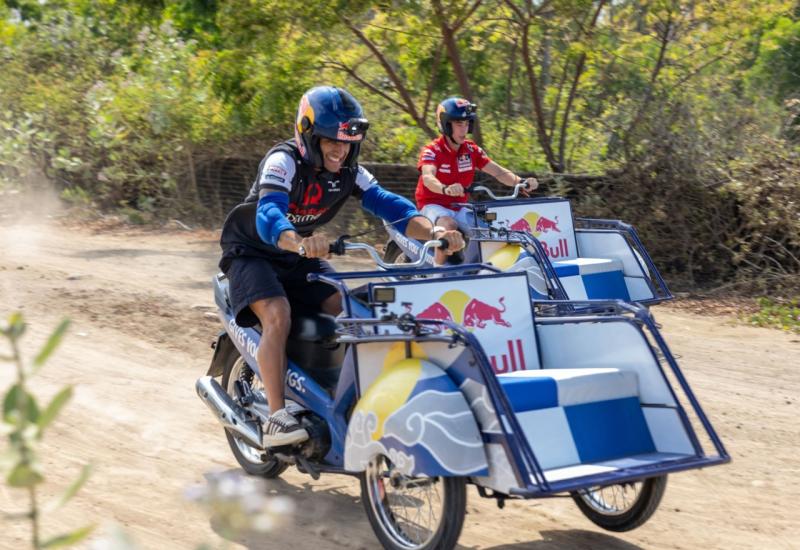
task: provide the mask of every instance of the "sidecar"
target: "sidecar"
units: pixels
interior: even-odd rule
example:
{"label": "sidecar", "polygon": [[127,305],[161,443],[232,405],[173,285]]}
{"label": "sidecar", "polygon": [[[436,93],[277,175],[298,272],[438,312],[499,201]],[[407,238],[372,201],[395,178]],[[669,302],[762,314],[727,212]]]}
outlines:
{"label": "sidecar", "polygon": [[[348,422],[343,457],[345,471],[361,475],[367,513],[378,537],[386,548],[422,548],[435,539],[444,548],[455,546],[465,509],[464,483],[474,484],[482,496],[496,499],[500,508],[507,499],[544,497],[569,492],[586,516],[601,527],[621,532],[643,524],[657,508],[669,474],[728,462],[730,458],[655,325],[652,315],[643,307],[611,300],[587,309],[584,301],[534,301],[525,273],[501,273],[488,266],[447,267],[447,278],[404,277],[402,272],[369,272],[318,275],[318,279],[334,284],[344,293],[347,318],[338,320],[343,329],[340,341],[349,345],[347,360],[354,372],[356,403]],[[408,515],[432,497],[447,528],[418,529]],[[348,279],[388,278],[352,289]],[[415,275],[425,275],[442,270],[418,270]],[[477,267],[491,273],[475,276]]]}
{"label": "sidecar", "polygon": [[[512,231],[523,231],[539,241],[569,298],[573,300],[598,299],[617,299],[649,305],[669,300],[673,297],[633,227],[621,221],[573,217],[570,201],[559,197],[517,199],[513,201],[496,200],[470,203],[473,227],[485,227],[487,216],[496,225]],[[519,247],[510,249],[501,243],[491,244],[491,239],[482,238],[477,261],[490,262],[504,270],[512,266],[523,252]]]}
{"label": "sidecar", "polygon": [[[573,218],[570,201],[557,197],[507,200],[499,199],[488,201],[467,203],[463,206],[471,211],[466,217],[471,227],[465,257],[469,263],[489,263],[505,271],[526,271],[535,298],[584,300],[613,299],[650,305],[673,299],[672,295],[633,227],[620,221],[583,218]],[[419,244],[390,226],[386,228],[391,238],[387,246],[387,259],[392,262],[402,253],[412,261],[419,257]]]}

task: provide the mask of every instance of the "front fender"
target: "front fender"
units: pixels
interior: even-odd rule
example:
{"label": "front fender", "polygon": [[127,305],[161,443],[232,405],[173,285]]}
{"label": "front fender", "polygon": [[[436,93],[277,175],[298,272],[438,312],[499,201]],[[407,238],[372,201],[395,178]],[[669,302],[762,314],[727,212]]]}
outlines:
{"label": "front fender", "polygon": [[234,353],[238,353],[238,351],[227,333],[223,331],[219,335],[214,347],[214,354],[208,371],[206,374],[213,377],[217,377],[222,375],[230,354]]}
{"label": "front fender", "polygon": [[419,358],[407,358],[384,369],[358,402],[350,419],[345,443],[344,468],[352,472],[362,472],[376,455],[385,455],[401,473],[411,476],[477,476],[488,475],[488,466],[482,438],[477,423],[463,394],[444,370],[432,363]]}

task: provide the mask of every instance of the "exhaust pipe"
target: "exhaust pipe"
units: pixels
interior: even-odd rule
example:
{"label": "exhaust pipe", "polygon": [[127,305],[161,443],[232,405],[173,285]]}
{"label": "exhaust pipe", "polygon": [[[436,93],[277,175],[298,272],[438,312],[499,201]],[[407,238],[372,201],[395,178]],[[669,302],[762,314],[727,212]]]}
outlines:
{"label": "exhaust pipe", "polygon": [[196,390],[200,398],[209,408],[223,427],[234,432],[250,445],[259,449],[263,448],[260,426],[256,423],[245,419],[243,408],[235,403],[216,380],[210,376],[204,376],[196,381]]}

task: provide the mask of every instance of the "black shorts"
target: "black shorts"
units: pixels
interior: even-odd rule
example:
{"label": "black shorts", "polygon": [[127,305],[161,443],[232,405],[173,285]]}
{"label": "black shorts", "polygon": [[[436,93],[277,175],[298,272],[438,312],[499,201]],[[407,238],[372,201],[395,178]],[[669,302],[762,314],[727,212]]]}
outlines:
{"label": "black shorts", "polygon": [[231,259],[226,271],[230,286],[230,297],[235,315],[235,322],[242,327],[250,327],[260,322],[248,305],[260,299],[282,296],[287,298],[294,313],[309,314],[320,312],[322,302],[338,291],[331,285],[321,282],[308,282],[306,276],[311,273],[331,273],[335,271],[327,261],[318,259],[310,259],[297,256],[272,260],[263,257],[251,256],[238,256]]}

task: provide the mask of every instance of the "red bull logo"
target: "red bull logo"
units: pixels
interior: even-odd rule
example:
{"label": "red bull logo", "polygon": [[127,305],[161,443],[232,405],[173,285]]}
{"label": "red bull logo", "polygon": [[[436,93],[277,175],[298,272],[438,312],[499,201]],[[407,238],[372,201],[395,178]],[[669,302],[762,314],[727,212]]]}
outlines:
{"label": "red bull logo", "polygon": [[[508,226],[511,230],[524,231],[532,235],[538,239],[543,235],[552,232],[562,233],[558,226],[559,222],[558,215],[551,219],[534,212],[530,212]],[[562,238],[558,238],[554,247],[552,243],[546,242],[542,239],[542,245],[548,257],[553,258],[563,258],[569,256],[568,241]]]}
{"label": "red bull logo", "polygon": [[[460,290],[451,290],[446,292],[436,301],[422,309],[414,318],[421,319],[450,321],[464,326],[471,330],[482,329],[492,326],[511,328],[512,324],[503,317],[506,309],[503,296],[494,304],[472,297]],[[526,370],[526,365],[523,342],[520,338],[506,340],[506,344],[502,351],[497,350],[498,342],[493,333],[488,342],[482,342],[493,370],[497,373],[505,373],[520,370]],[[413,314],[413,305],[409,303],[404,303],[408,313]],[[438,326],[435,330],[439,333],[444,327]],[[493,355],[491,350],[496,351]]]}
{"label": "red bull logo", "polygon": [[418,319],[443,320],[457,323],[469,328],[484,329],[488,323],[498,326],[510,328],[511,324],[502,317],[506,309],[503,296],[499,300],[497,306],[472,297],[460,290],[450,290],[442,295],[439,300],[428,306],[414,316]]}
{"label": "red bull logo", "polygon": [[554,231],[559,233],[561,232],[558,226],[559,222],[558,216],[553,220],[546,217],[542,216],[536,212],[528,212],[520,219],[510,224],[510,229],[527,232],[538,238],[541,234]]}

